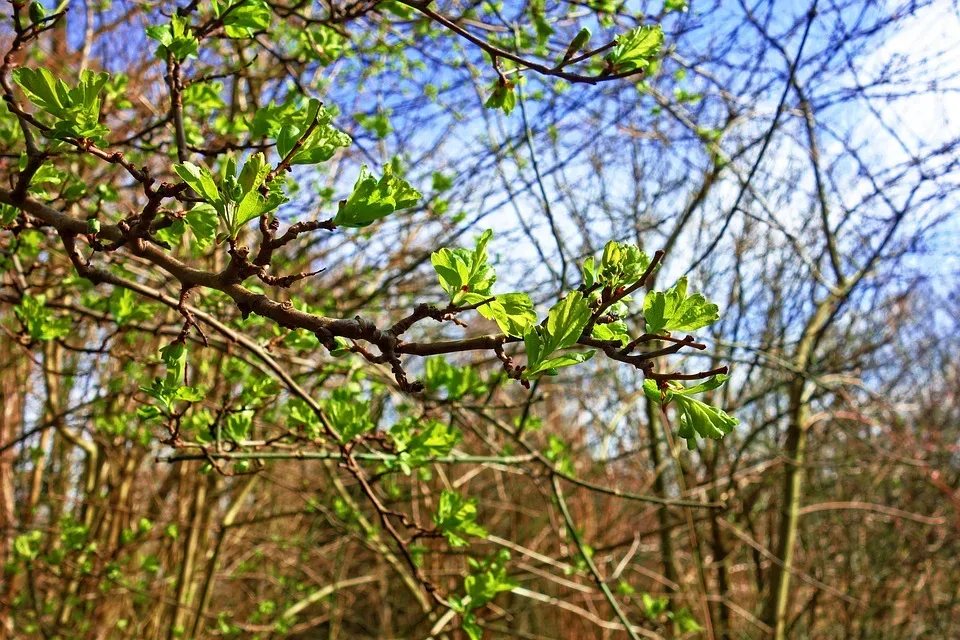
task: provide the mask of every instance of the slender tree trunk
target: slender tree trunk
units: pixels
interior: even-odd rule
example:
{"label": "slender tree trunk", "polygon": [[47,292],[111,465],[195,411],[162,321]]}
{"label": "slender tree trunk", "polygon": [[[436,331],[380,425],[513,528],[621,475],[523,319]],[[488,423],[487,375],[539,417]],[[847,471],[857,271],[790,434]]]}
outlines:
{"label": "slender tree trunk", "polygon": [[781,640],[786,637],[787,606],[789,601],[791,578],[802,494],[805,456],[807,441],[807,420],[809,409],[803,398],[804,380],[799,378],[792,386],[790,392],[790,420],[784,454],[787,461],[786,475],[784,481],[776,555],[783,563],[772,566],[771,596],[767,604],[767,612],[763,619],[774,629],[774,640]]}
{"label": "slender tree trunk", "polygon": [[[717,593],[722,598],[726,597],[729,589],[729,578],[726,558],[727,552],[722,531],[719,520],[725,515],[720,514],[714,516],[711,520],[711,545],[714,563],[716,567]],[[730,627],[730,610],[724,602],[717,602],[715,609],[715,633],[717,640],[727,640]],[[720,499],[720,491],[717,487],[718,474],[717,472],[723,447],[722,442],[718,441],[713,443],[713,452],[712,461],[709,466],[709,480],[714,486],[709,493],[711,501],[716,501]]]}
{"label": "slender tree trunk", "polygon": [[807,324],[799,342],[793,359],[796,373],[789,387],[789,422],[784,454],[787,466],[783,485],[776,554],[780,561],[771,568],[771,593],[764,610],[763,621],[774,630],[773,636],[775,640],[785,640],[787,617],[795,546],[802,498],[804,466],[809,424],[809,401],[814,387],[805,374],[814,360],[814,349],[820,333],[827,325],[840,295],[831,295],[819,304]]}
{"label": "slender tree trunk", "polygon": [[[646,398],[645,403],[648,445],[651,463],[656,474],[653,485],[654,496],[665,497],[664,469],[661,468],[662,464],[660,449],[660,416],[658,406]],[[679,584],[674,562],[673,545],[671,535],[672,531],[668,509],[658,509],[657,511],[660,534],[661,557],[664,577],[673,584]]]}
{"label": "slender tree trunk", "polygon": [[207,478],[195,478],[196,494],[193,502],[191,523],[185,541],[177,583],[176,601],[167,636],[168,640],[178,637],[178,633],[183,633],[185,622],[185,613],[190,603],[189,599],[200,542],[201,523],[205,509],[208,484]]}

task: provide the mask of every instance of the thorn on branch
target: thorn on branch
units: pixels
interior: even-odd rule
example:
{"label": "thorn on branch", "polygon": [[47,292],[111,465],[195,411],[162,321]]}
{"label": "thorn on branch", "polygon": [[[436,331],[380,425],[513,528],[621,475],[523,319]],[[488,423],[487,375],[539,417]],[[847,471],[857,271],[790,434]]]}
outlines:
{"label": "thorn on branch", "polygon": [[185,344],[191,326],[195,327],[202,340],[205,347],[209,346],[207,338],[202,328],[197,321],[195,315],[191,312],[187,306],[188,298],[194,287],[190,286],[184,286],[181,290],[177,306],[177,310],[185,319],[184,325],[178,337],[175,342]]}
{"label": "thorn on branch", "polygon": [[260,280],[266,284],[282,288],[288,288],[294,283],[305,278],[319,274],[325,271],[325,268],[321,268],[315,271],[305,272],[284,276],[272,276],[266,273],[265,266],[257,275]]}

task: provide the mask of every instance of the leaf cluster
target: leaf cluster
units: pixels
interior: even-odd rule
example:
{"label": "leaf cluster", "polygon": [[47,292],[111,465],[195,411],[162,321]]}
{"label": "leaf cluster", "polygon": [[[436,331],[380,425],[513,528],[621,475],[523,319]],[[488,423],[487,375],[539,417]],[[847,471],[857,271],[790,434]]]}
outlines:
{"label": "leaf cluster", "polygon": [[463,248],[450,249],[444,248],[431,254],[431,261],[438,275],[439,283],[450,298],[451,305],[458,306],[480,304],[477,310],[483,317],[494,320],[505,334],[519,338],[537,321],[533,303],[526,293],[492,294],[496,276],[493,267],[488,264],[487,246],[493,234],[492,230],[486,230],[478,237],[473,251]]}
{"label": "leaf cluster", "polygon": [[265,183],[270,169],[262,153],[255,153],[246,161],[239,175],[236,174],[236,162],[232,157],[225,161],[219,184],[208,168],[188,162],[174,165],[174,170],[186,183],[204,199],[206,206],[195,207],[199,212],[187,217],[187,221],[198,238],[209,239],[210,220],[210,207],[223,223],[229,238],[236,238],[240,231],[249,221],[274,210],[288,200],[282,191],[280,180],[275,180]]}
{"label": "leaf cluster", "polygon": [[101,101],[100,94],[109,78],[109,74],[102,72],[97,73],[87,70],[81,72],[79,82],[75,87],[71,88],[62,80],[56,78],[45,68],[34,69],[19,67],[12,72],[13,78],[24,91],[31,103],[56,119],[49,136],[56,139],[71,138],[84,138],[100,140],[110,131],[99,123]]}
{"label": "leaf cluster", "polygon": [[659,388],[656,382],[648,379],[644,381],[643,388],[645,395],[652,401],[665,406],[671,402],[676,402],[680,413],[678,436],[685,439],[689,449],[696,449],[696,437],[718,440],[735,428],[739,421],[718,408],[691,396],[717,389],[729,379],[728,375],[722,374],[715,376],[693,387],[685,387],[676,383],[669,384],[666,388]]}
{"label": "leaf cluster", "polygon": [[570,347],[578,342],[591,316],[590,306],[580,291],[570,293],[549,310],[546,324],[531,326],[523,337],[528,360],[527,367],[523,372],[522,377],[527,380],[535,379],[544,374],[555,375],[560,368],[584,362],[593,356],[594,351],[566,353],[558,356],[552,356],[556,351]]}

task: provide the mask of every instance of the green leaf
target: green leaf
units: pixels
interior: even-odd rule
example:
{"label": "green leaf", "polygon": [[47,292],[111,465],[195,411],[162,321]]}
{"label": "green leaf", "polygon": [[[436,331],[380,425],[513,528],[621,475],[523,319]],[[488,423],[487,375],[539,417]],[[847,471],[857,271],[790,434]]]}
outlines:
{"label": "green leaf", "polygon": [[388,11],[401,19],[408,20],[413,16],[413,10],[409,7],[393,0],[387,0],[380,3],[379,7]]}
{"label": "green leaf", "polygon": [[176,385],[183,381],[186,370],[186,348],[184,344],[180,343],[173,343],[160,349],[161,358],[167,369],[167,377]]}
{"label": "green leaf", "polygon": [[670,600],[666,597],[653,597],[648,593],[643,593],[641,599],[643,606],[643,613],[651,620],[656,620],[667,608]]}
{"label": "green leaf", "polygon": [[69,117],[69,106],[62,103],[56,88],[58,82],[48,70],[41,68],[36,70],[22,67],[13,70],[12,74],[14,79],[24,91],[31,102],[39,108],[55,116],[63,118]]}
{"label": "green leaf", "polygon": [[185,215],[185,220],[194,236],[198,248],[203,249],[207,247],[214,241],[218,225],[218,217],[217,212],[211,204],[201,203],[197,205]]}
{"label": "green leaf", "polygon": [[439,171],[434,171],[432,175],[432,188],[434,192],[441,193],[447,191],[452,188],[454,180],[454,176],[445,174]]}
{"label": "green leaf", "polygon": [[718,440],[732,431],[740,421],[718,408],[692,397],[692,395],[717,389],[729,379],[729,375],[718,375],[693,387],[687,388],[673,382],[665,389],[660,389],[654,380],[644,380],[643,387],[644,393],[651,400],[665,406],[672,401],[676,402],[680,415],[678,436],[687,440],[688,449],[696,449],[696,436]]}
{"label": "green leaf", "polygon": [[251,433],[253,411],[236,411],[228,414],[223,422],[222,431],[223,436],[229,440],[237,442],[248,439]]}
{"label": "green leaf", "polygon": [[301,31],[298,38],[300,51],[304,56],[314,59],[324,66],[331,64],[342,56],[346,42],[342,35],[327,26],[319,26],[313,30],[305,29]]}
{"label": "green leaf", "polygon": [[590,29],[583,26],[571,42],[564,54],[560,62],[565,62],[574,56],[579,51],[584,48],[589,41],[592,35]]}
{"label": "green leaf", "polygon": [[370,418],[370,402],[362,399],[356,394],[345,388],[338,388],[333,391],[331,395],[324,403],[324,407],[332,425],[340,434],[342,442],[345,443],[373,429],[375,425]]}
{"label": "green leaf", "polygon": [[190,30],[188,18],[180,16],[176,11],[171,17],[171,23],[164,25],[154,25],[146,28],[147,36],[160,43],[156,51],[156,56],[164,60],[169,52],[176,61],[182,61],[187,58],[196,56],[199,45],[199,41]]}
{"label": "green leaf", "polygon": [[500,109],[508,116],[516,106],[516,97],[513,84],[502,82],[498,80],[494,83],[492,91],[484,106],[491,109]]}
{"label": "green leaf", "polygon": [[286,157],[292,151],[300,137],[300,129],[296,126],[291,124],[287,124],[282,126],[277,137],[277,151],[281,159]]}
{"label": "green leaf", "polygon": [[616,38],[617,43],[613,50],[606,58],[616,73],[626,72],[646,68],[658,55],[663,45],[664,35],[660,25],[652,26],[643,25],[632,29]]}
{"label": "green leaf", "polygon": [[627,326],[623,320],[609,323],[595,325],[592,332],[592,337],[601,340],[619,342],[622,347],[630,341],[630,337]]}
{"label": "green leaf", "polygon": [[136,294],[131,290],[124,288],[117,288],[112,291],[109,300],[109,309],[111,314],[114,318],[118,325],[122,326],[132,322],[140,321],[154,316],[156,310],[138,300]]}
{"label": "green leaf", "polygon": [[317,123],[290,161],[290,165],[316,164],[330,160],[339,148],[347,148],[352,142],[350,136],[331,126],[333,113],[324,108],[318,100],[310,99],[305,109],[293,112],[287,107],[274,108],[274,115],[265,109],[263,117],[258,111],[257,118],[262,118],[259,123],[255,120],[255,129],[259,128],[276,137],[278,154],[284,159],[293,150],[303,133],[309,130],[315,119]]}
{"label": "green leaf", "polygon": [[483,634],[482,628],[476,621],[476,616],[472,614],[468,614],[463,617],[461,627],[466,634],[469,640],[482,640]]}
{"label": "green leaf", "polygon": [[[174,170],[187,184],[201,195],[215,210],[227,227],[227,235],[232,238],[236,237],[247,222],[272,211],[288,200],[281,190],[279,180],[267,184],[267,194],[263,193],[264,181],[270,170],[262,153],[250,155],[238,177],[236,173],[236,162],[230,157],[224,164],[221,171],[222,183],[218,185],[209,169],[188,162],[174,165]],[[210,237],[211,227],[208,210],[204,210],[200,219],[187,217],[188,223],[197,235],[200,246],[205,246]]]}
{"label": "green leaf", "polygon": [[[590,277],[594,282],[599,282],[613,290],[623,286],[629,286],[635,284],[643,275],[650,264],[649,257],[635,245],[610,241],[605,245],[599,267],[594,266],[593,258],[589,258]],[[587,269],[587,261],[585,261],[583,269]],[[585,285],[586,283],[587,275],[585,270]]]}
{"label": "green leaf", "polygon": [[464,580],[465,593],[470,597],[469,608],[473,610],[484,606],[495,598],[498,593],[510,591],[520,585],[508,576],[506,568],[498,559],[483,563],[476,567],[478,571],[467,576]]}
{"label": "green leaf", "polygon": [[[543,359],[544,341],[541,337],[542,327],[533,326],[525,333],[523,338],[527,357],[527,368],[524,373],[528,375],[532,375],[533,371]],[[532,373],[527,374],[527,370]]]}
{"label": "green leaf", "polygon": [[393,130],[389,117],[389,109],[385,112],[378,112],[372,115],[364,114],[356,114],[355,119],[361,127],[373,133],[377,139],[382,140],[386,138]]}
{"label": "green leaf", "polygon": [[189,162],[185,162],[180,164],[175,164],[173,168],[177,175],[210,204],[215,205],[223,203],[223,199],[211,173],[206,167],[198,166]]}
{"label": "green leaf", "polygon": [[399,457],[399,461],[387,464],[388,468],[400,467],[408,476],[412,469],[422,465],[435,457],[448,455],[460,440],[463,435],[454,427],[435,420],[428,421],[424,424],[411,417],[407,417],[396,423],[389,431]]}
{"label": "green leaf", "polygon": [[554,374],[556,369],[585,361],[592,356],[593,352],[578,354],[568,354],[562,357],[549,358],[555,351],[573,346],[577,343],[592,313],[588,301],[584,299],[581,292],[577,291],[569,294],[549,310],[546,324],[542,326],[531,326],[523,336],[528,358],[527,367],[521,376],[525,379],[534,379],[545,373]]}
{"label": "green leaf", "polygon": [[702,294],[687,295],[687,278],[682,276],[675,286],[665,292],[649,291],[645,297],[643,310],[647,333],[659,333],[663,331],[693,331],[714,323],[719,317],[719,309],[717,305],[709,302]]}
{"label": "green leaf", "polygon": [[487,538],[487,533],[483,527],[476,523],[477,512],[475,499],[466,500],[459,492],[448,490],[442,490],[436,513],[432,516],[434,522],[446,538],[452,547],[462,547],[468,544],[466,537],[471,536],[483,538]]}
{"label": "green leaf", "polygon": [[715,390],[720,387],[728,381],[730,376],[727,374],[718,374],[692,387],[684,387],[673,390],[673,394],[686,395],[693,395]]}
{"label": "green leaf", "polygon": [[31,561],[36,559],[39,555],[42,535],[41,531],[37,530],[33,530],[29,532],[19,535],[14,539],[13,548],[16,555],[20,558]]}
{"label": "green leaf", "polygon": [[591,311],[587,302],[580,292],[572,292],[549,310],[546,327],[546,332],[550,337],[547,348],[548,352],[572,346],[578,341],[591,315]]}
{"label": "green leaf", "polygon": [[57,119],[49,137],[58,138],[73,137],[97,139],[101,138],[108,132],[107,128],[99,124],[99,115],[101,103],[99,95],[109,78],[109,74],[104,72],[96,73],[86,70],[81,73],[79,82],[72,90],[61,80],[56,80],[49,71],[42,68],[35,70],[21,67],[12,72],[15,81],[21,86],[31,103]]}
{"label": "green leaf", "polygon": [[28,14],[32,23],[36,24],[42,21],[46,16],[46,9],[43,4],[36,0],[30,3]]}
{"label": "green leaf", "polygon": [[428,390],[435,392],[442,388],[446,388],[448,400],[458,400],[467,395],[478,397],[487,393],[489,389],[474,368],[469,366],[461,367],[448,363],[443,357],[427,358],[425,365],[425,371],[424,384]]}
{"label": "green leaf", "polygon": [[594,286],[598,281],[598,271],[593,255],[584,260],[581,269],[584,288],[589,288]]}
{"label": "green leaf", "polygon": [[178,388],[175,395],[175,399],[178,400],[190,402],[199,402],[203,400],[206,392],[202,387],[183,386]]}
{"label": "green leaf", "polygon": [[667,617],[672,620],[676,628],[676,632],[681,635],[702,630],[702,628],[686,606],[674,612],[667,611]]}
{"label": "green leaf", "polygon": [[71,320],[67,317],[56,317],[51,309],[45,307],[46,299],[44,295],[31,296],[24,294],[20,303],[14,307],[14,312],[24,326],[31,339],[37,341],[49,341],[69,335],[71,328]]}
{"label": "green leaf", "polygon": [[550,375],[556,375],[556,370],[568,366],[579,364],[588,360],[595,354],[595,349],[584,352],[567,353],[544,361],[538,365],[538,370],[542,371]]}
{"label": "green leaf", "polygon": [[411,186],[408,182],[394,175],[391,165],[385,165],[383,177],[378,180],[369,171],[366,165],[362,165],[360,175],[349,198],[340,202],[339,208],[333,223],[338,226],[357,228],[364,227],[398,210],[414,207],[423,195]]}
{"label": "green leaf", "polygon": [[19,208],[6,204],[0,204],[0,227],[6,227],[16,220],[20,213]]}
{"label": "green leaf", "polygon": [[261,192],[261,187],[270,169],[262,153],[256,153],[251,156],[244,165],[237,180],[237,185],[239,189],[239,201],[232,222],[231,235],[235,237],[241,228],[249,221],[273,210],[289,200],[281,192],[275,189],[270,189],[265,197]]}
{"label": "green leaf", "polygon": [[[493,300],[478,307],[477,311],[484,317],[495,321],[502,332],[509,336],[520,337],[536,322],[537,318],[533,302],[526,293],[509,293],[507,294],[496,294]],[[467,304],[475,304],[490,297],[475,293],[468,293],[463,296],[463,301]]]}
{"label": "green leaf", "polygon": [[[486,248],[493,234],[492,230],[486,230],[477,238],[475,248],[472,252],[466,249],[441,249],[431,255],[431,261],[437,273],[441,287],[449,294],[452,304],[459,306],[465,303],[474,304],[483,299],[491,297],[492,287],[496,280],[496,276],[492,268],[487,263],[487,253]],[[519,300],[513,300],[514,306],[523,303]]]}
{"label": "green leaf", "polygon": [[269,29],[272,17],[272,12],[268,4],[262,0],[238,0],[234,2],[221,3],[214,1],[215,12],[218,16],[225,15],[223,22],[227,36],[231,38],[243,38],[252,36],[257,32]]}

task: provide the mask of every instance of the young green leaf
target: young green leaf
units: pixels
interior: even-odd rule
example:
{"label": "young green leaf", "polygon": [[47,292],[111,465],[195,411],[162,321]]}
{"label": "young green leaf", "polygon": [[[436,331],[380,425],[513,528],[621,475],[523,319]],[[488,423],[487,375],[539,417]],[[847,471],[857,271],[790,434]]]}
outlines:
{"label": "young green leaf", "polygon": [[630,340],[630,336],[625,322],[619,320],[614,322],[593,325],[592,337],[600,340],[611,341],[617,341],[623,346],[627,344]]}
{"label": "young green leaf", "polygon": [[665,597],[653,597],[648,593],[643,593],[641,599],[643,606],[642,610],[645,616],[651,620],[656,621],[659,616],[666,610],[669,605],[669,599]]}
{"label": "young green leaf", "polygon": [[26,533],[19,535],[14,539],[13,550],[17,557],[28,561],[32,561],[39,557],[42,534],[41,530],[33,530]]}
{"label": "young green leaf", "polygon": [[651,333],[659,333],[663,331],[694,331],[714,323],[719,317],[719,307],[715,304],[711,303],[700,293],[687,296],[687,278],[684,276],[670,289],[665,292],[649,291],[644,299],[643,312],[646,323],[646,332]]}
{"label": "young green leaf", "polygon": [[46,306],[46,297],[42,295],[33,296],[24,295],[19,304],[14,307],[14,312],[24,326],[31,339],[37,341],[48,341],[63,337],[70,333],[71,323],[69,317],[56,317],[51,309]]}
{"label": "young green leaf", "polygon": [[212,205],[222,204],[222,197],[211,173],[206,167],[195,165],[189,162],[185,162],[180,164],[176,164],[172,167],[178,176],[203,198]]}
{"label": "young green leaf", "polygon": [[523,379],[534,379],[543,374],[554,375],[557,369],[586,361],[593,355],[594,351],[572,354],[551,358],[552,354],[558,350],[570,347],[576,344],[589,320],[591,311],[588,301],[584,299],[581,292],[577,291],[569,294],[549,310],[546,324],[531,326],[523,336],[528,359],[527,367],[522,374]]}
{"label": "young green leaf", "polygon": [[516,97],[513,84],[498,80],[494,84],[491,93],[484,106],[491,109],[500,109],[508,116],[516,106]]}
{"label": "young green leaf", "polygon": [[[221,184],[217,184],[213,175],[208,169],[188,162],[174,165],[174,170],[188,185],[200,194],[224,222],[229,237],[235,238],[249,221],[274,210],[288,200],[280,190],[280,185],[277,180],[264,186],[264,181],[269,173],[269,168],[262,153],[250,155],[238,177],[236,173],[236,164],[232,157],[223,164]],[[192,221],[188,219],[202,246],[209,236],[209,226],[206,222],[207,218]],[[262,192],[262,187],[266,187],[266,196]]]}
{"label": "young green leaf", "polygon": [[580,292],[572,292],[550,309],[548,313],[545,335],[549,336],[547,351],[551,353],[556,350],[572,346],[577,343],[591,315],[589,305]]}
{"label": "young green leaf", "polygon": [[225,438],[231,441],[238,442],[248,439],[251,433],[253,411],[239,411],[230,413],[224,418],[222,429],[222,433]]}
{"label": "young green leaf", "polygon": [[326,26],[318,26],[315,30],[305,29],[300,32],[298,40],[300,51],[304,56],[314,59],[323,66],[329,65],[341,57],[347,42],[344,37],[333,29]]}
{"label": "young green leaf", "polygon": [[686,388],[678,384],[671,384],[667,389],[660,389],[655,381],[649,379],[644,381],[643,387],[645,395],[651,400],[665,406],[672,401],[676,401],[680,414],[678,436],[687,440],[688,449],[695,449],[697,436],[702,438],[719,439],[733,430],[740,421],[721,410],[692,397],[692,395],[716,389],[729,379],[729,375],[716,375],[704,382],[693,387]]}
{"label": "young green leaf", "polygon": [[146,28],[147,36],[160,43],[155,52],[157,58],[166,59],[168,52],[176,61],[182,61],[189,57],[195,57],[200,43],[190,29],[189,19],[174,12],[171,17],[171,23],[163,25],[154,25]]}
{"label": "young green leaf", "polygon": [[262,153],[252,154],[245,164],[237,180],[239,188],[239,199],[230,232],[235,236],[244,225],[251,220],[274,210],[288,200],[278,188],[279,184],[270,184],[265,197],[260,190],[269,171],[269,168]]}
{"label": "young green leaf", "polygon": [[488,533],[476,522],[477,512],[475,499],[465,500],[461,494],[455,491],[442,490],[436,512],[433,517],[433,521],[452,547],[462,547],[468,544],[466,537],[470,536],[486,538]]}
{"label": "young green leaf", "polygon": [[370,173],[366,165],[362,165],[360,175],[349,198],[340,202],[339,208],[333,222],[338,226],[357,228],[364,227],[398,210],[414,207],[422,197],[421,193],[415,189],[406,181],[393,174],[392,166],[388,164],[384,168],[384,173],[380,180]]}
{"label": "young green leaf", "polygon": [[622,286],[630,286],[637,282],[642,276],[651,263],[647,254],[634,245],[610,241],[605,245],[599,267],[595,267],[591,257],[590,266],[594,270],[592,274],[593,279],[614,290]]}
{"label": "young green leaf", "polygon": [[571,42],[564,54],[561,60],[561,64],[565,63],[569,60],[579,51],[585,48],[591,37],[591,32],[589,28],[583,26]]}
{"label": "young green leaf", "polygon": [[485,318],[494,320],[503,332],[510,336],[521,337],[529,326],[537,321],[533,303],[527,294],[522,293],[492,294],[492,287],[496,280],[495,272],[487,263],[486,247],[492,236],[492,230],[487,230],[478,238],[474,252],[463,248],[453,249],[441,249],[431,255],[431,261],[437,273],[441,287],[447,292],[454,306],[484,303],[476,309]]}
{"label": "young green leaf", "polygon": [[[63,83],[55,78],[48,70],[41,68],[35,70],[24,67],[19,67],[12,72],[14,79],[24,91],[31,102],[36,106],[57,117],[64,118],[69,118],[69,105],[65,105],[57,91],[57,85]],[[64,84],[64,93],[66,93]]]}
{"label": "young green leaf", "polygon": [[110,76],[104,72],[97,73],[87,70],[81,72],[79,82],[72,90],[61,80],[56,79],[48,70],[42,68],[34,70],[22,67],[15,69],[12,73],[14,80],[21,86],[31,103],[54,117],[56,121],[49,136],[55,138],[75,137],[97,139],[102,138],[109,130],[99,123],[101,100],[99,95]]}
{"label": "young green leaf", "polygon": [[627,72],[646,68],[658,55],[663,45],[664,37],[662,29],[659,25],[653,26],[644,25],[632,29],[624,34],[617,36],[616,45],[611,53],[607,55],[606,59],[611,65],[616,73]]}
{"label": "young green leaf", "polygon": [[218,217],[216,209],[212,205],[205,203],[199,203],[185,215],[185,220],[191,231],[195,239],[197,248],[202,250],[209,246],[214,241],[218,225]]}
{"label": "young green leaf", "polygon": [[240,38],[251,37],[257,32],[263,31],[269,28],[273,14],[268,4],[263,0],[239,0],[224,2],[213,0],[214,15],[219,18],[223,16],[222,21],[226,35],[231,38]]}
{"label": "young green leaf", "polygon": [[346,443],[358,436],[373,429],[375,425],[370,418],[370,402],[362,399],[356,394],[344,388],[338,388],[333,391],[331,395],[325,402],[325,409],[332,425],[340,434],[342,442]]}
{"label": "young green leaf", "polygon": [[388,468],[398,467],[408,476],[412,469],[424,464],[432,458],[448,455],[453,448],[460,441],[462,434],[454,427],[435,420],[423,424],[412,417],[408,417],[395,424],[389,431],[390,435],[393,440],[398,458],[397,463],[387,463]]}
{"label": "young green leaf", "polygon": [[277,151],[281,158],[286,158],[294,149],[304,133],[313,127],[312,131],[302,142],[289,162],[290,165],[316,164],[330,160],[339,148],[347,148],[352,142],[351,137],[332,126],[333,114],[322,106],[319,100],[310,99],[306,108],[293,114],[284,115],[276,121],[261,124],[277,138]]}
{"label": "young green leaf", "polygon": [[467,395],[478,397],[488,392],[489,389],[477,372],[475,368],[469,366],[461,367],[451,364],[441,357],[435,357],[426,359],[424,383],[428,390],[435,392],[442,388],[446,389],[448,400],[458,400]]}
{"label": "young green leaf", "polygon": [[470,598],[470,608],[474,609],[482,607],[495,598],[498,593],[510,591],[520,585],[508,576],[506,568],[499,559],[478,565],[477,571],[467,576],[464,580],[464,587],[467,594]]}
{"label": "young green leaf", "polygon": [[496,280],[496,276],[492,268],[487,263],[486,247],[493,235],[492,230],[486,230],[477,239],[475,248],[472,252],[464,248],[450,249],[441,249],[431,254],[431,262],[438,274],[440,285],[449,294],[452,304],[459,306],[466,302],[467,294],[475,294],[479,296],[490,297],[492,287]]}
{"label": "young green leaf", "polygon": [[43,4],[35,0],[30,3],[28,14],[32,23],[36,24],[41,22],[46,16],[46,10]]}
{"label": "young green leaf", "polygon": [[683,607],[675,612],[671,611],[667,611],[667,617],[674,622],[677,635],[683,635],[694,632],[701,631],[702,628],[693,616],[688,607]]}
{"label": "young green leaf", "polygon": [[186,367],[186,346],[176,341],[160,349],[161,359],[166,367],[166,375],[162,377],[155,377],[150,386],[141,386],[140,390],[155,399],[160,405],[144,406],[138,409],[138,415],[145,420],[152,420],[172,412],[177,401],[200,402],[205,396],[205,389],[201,387],[193,387],[185,385]]}
{"label": "young green leaf", "polygon": [[[527,293],[509,293],[507,294],[497,294],[488,302],[477,307],[477,311],[484,317],[495,321],[502,332],[512,337],[522,337],[529,327],[535,323],[537,318],[533,302]],[[489,296],[476,293],[465,293],[462,300],[467,304],[475,304],[489,299]]]}

